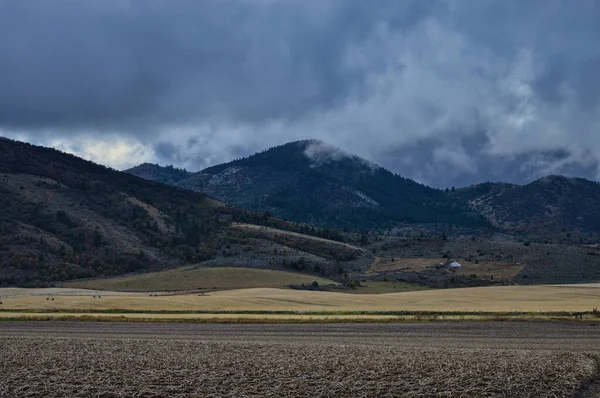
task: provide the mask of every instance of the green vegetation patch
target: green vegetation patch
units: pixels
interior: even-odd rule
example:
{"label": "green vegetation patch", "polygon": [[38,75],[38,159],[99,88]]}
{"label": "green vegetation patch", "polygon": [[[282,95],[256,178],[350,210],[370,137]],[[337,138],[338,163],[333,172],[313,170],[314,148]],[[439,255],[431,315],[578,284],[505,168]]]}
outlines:
{"label": "green vegetation patch", "polygon": [[312,284],[315,280],[320,286],[334,283],[333,281],[308,275],[281,271],[231,267],[202,268],[182,267],[172,270],[121,277],[89,280],[65,283],[66,287],[106,290],[127,291],[172,291],[196,289],[204,289],[208,290],[217,289],[221,290],[226,289],[261,288],[279,288],[289,285]]}
{"label": "green vegetation patch", "polygon": [[359,287],[352,289],[347,289],[343,291],[346,293],[369,294],[380,294],[415,291],[424,290],[429,290],[432,288],[422,285],[404,282],[392,281],[369,281],[365,282],[361,282]]}

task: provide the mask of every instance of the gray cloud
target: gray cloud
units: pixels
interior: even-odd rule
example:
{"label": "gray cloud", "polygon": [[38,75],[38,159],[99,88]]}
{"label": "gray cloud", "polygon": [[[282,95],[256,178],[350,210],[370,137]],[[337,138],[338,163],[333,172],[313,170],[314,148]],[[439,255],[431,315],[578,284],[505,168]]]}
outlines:
{"label": "gray cloud", "polygon": [[485,0],[474,2],[451,0],[382,0],[375,3],[358,0],[267,0],[149,1],[109,0],[36,2],[36,6],[15,0],[0,0],[0,134],[58,147],[122,168],[146,160],[198,169],[292,140],[315,137],[420,181],[439,186],[461,185],[488,179],[528,180],[552,172],[599,178],[600,140],[600,47],[600,5],[596,0],[562,1]]}
{"label": "gray cloud", "polygon": [[[35,7],[17,1],[0,2],[0,88],[0,122],[7,127],[39,128],[142,127],[158,124],[164,126],[189,121],[205,120],[255,122],[282,117],[293,118],[330,105],[362,82],[370,70],[345,63],[347,44],[361,42],[378,23],[385,21],[401,28],[418,22],[426,7],[420,1],[399,6],[390,1],[379,11],[363,2],[352,2],[284,1],[157,1],[139,2],[94,0],[87,2],[59,0],[51,2],[38,2]],[[397,9],[397,13],[387,17],[382,10]]]}

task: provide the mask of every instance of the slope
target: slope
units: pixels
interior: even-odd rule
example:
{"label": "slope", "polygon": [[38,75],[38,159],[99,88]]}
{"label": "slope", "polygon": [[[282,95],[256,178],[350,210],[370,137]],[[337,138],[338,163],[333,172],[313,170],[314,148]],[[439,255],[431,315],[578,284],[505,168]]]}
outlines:
{"label": "slope", "polygon": [[550,175],[523,186],[499,183],[485,183],[457,190],[454,194],[456,198],[465,201],[476,211],[483,215],[494,225],[508,232],[550,237],[558,236],[564,239],[573,238],[582,238],[598,232],[600,228],[600,184],[580,178],[574,178]]}
{"label": "slope", "polygon": [[164,167],[155,164],[145,163],[123,171],[144,179],[172,185],[177,185],[178,182],[189,177],[194,174],[183,169],[174,168],[173,166],[168,166]]}
{"label": "slope", "polygon": [[420,184],[394,174],[383,168],[317,140],[305,140],[282,145],[248,157],[209,168],[179,182],[179,186],[206,193],[214,197],[237,206],[256,210],[267,211],[291,220],[338,228],[367,228],[391,226],[398,222],[447,223],[469,226],[487,224],[479,215],[467,214],[466,206],[450,198],[441,191]]}
{"label": "slope", "polygon": [[[251,260],[265,268],[285,269],[284,261],[295,264],[302,258],[302,272],[338,276],[336,261],[342,254],[336,254],[336,243],[330,242],[333,249],[314,254],[308,244],[296,244],[292,249],[270,238],[232,229],[233,221],[323,235],[322,231],[299,226],[264,214],[233,208],[199,193],[148,181],[95,164],[62,152],[2,138],[0,142],[0,274],[0,285],[39,285],[64,280],[144,272],[209,261],[208,266],[234,265]],[[274,248],[288,254],[272,259]]]}
{"label": "slope", "polygon": [[320,285],[332,284],[333,281],[308,275],[281,271],[231,267],[202,268],[192,267],[181,267],[174,269],[129,276],[70,282],[65,283],[64,286],[76,288],[127,291],[140,291],[144,292],[159,291],[206,290],[213,290],[259,288],[282,288],[288,285],[299,285],[303,284],[310,285],[315,281]]}

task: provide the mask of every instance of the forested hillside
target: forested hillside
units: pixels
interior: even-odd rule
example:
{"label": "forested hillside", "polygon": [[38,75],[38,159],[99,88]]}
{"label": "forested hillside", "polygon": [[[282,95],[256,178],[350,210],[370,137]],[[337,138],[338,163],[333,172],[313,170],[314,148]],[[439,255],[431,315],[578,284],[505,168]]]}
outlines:
{"label": "forested hillside", "polygon": [[457,190],[453,195],[487,218],[491,224],[509,233],[518,233],[549,238],[560,238],[568,241],[583,240],[587,241],[590,234],[595,235],[600,231],[600,184],[586,179],[550,175],[523,186],[500,183],[485,183]]}
{"label": "forested hillside", "polygon": [[[248,239],[245,232],[231,229],[233,221],[262,225],[336,238],[334,234],[305,226],[296,225],[271,217],[267,214],[233,208],[199,193],[141,179],[131,175],[113,170],[56,150],[0,138],[0,267],[0,285],[38,285],[48,282],[78,278],[113,275],[166,268],[183,264],[193,264],[221,256],[220,265],[233,264],[237,251],[225,248],[240,242],[246,251],[239,250],[240,255],[255,247],[269,248],[272,243],[267,239]],[[281,266],[286,257],[282,256],[269,265],[275,268]],[[295,248],[294,256],[303,256],[302,251]]]}
{"label": "forested hillside", "polygon": [[149,163],[144,163],[124,171],[128,173],[144,179],[163,183],[167,184],[174,185],[194,174],[183,169],[176,168],[171,165],[171,166],[162,167],[158,165]]}
{"label": "forested hillside", "polygon": [[[245,158],[208,168],[172,183],[178,186],[201,192],[236,206],[271,213],[294,221],[355,231],[391,229],[399,225],[412,224],[436,224],[442,230],[449,227],[494,229],[535,239],[571,242],[589,242],[600,230],[600,184],[586,179],[557,176],[548,176],[524,185],[501,183],[483,183],[464,188],[445,190],[434,189],[398,175],[372,163],[316,140],[305,140],[278,146]],[[173,170],[153,165],[160,168],[156,175],[168,174]]]}
{"label": "forested hillside", "polygon": [[252,156],[209,168],[180,181],[177,185],[205,193],[237,206],[264,211],[295,221],[338,228],[361,229],[390,227],[399,222],[434,223],[455,224],[463,226],[486,226],[487,222],[477,214],[470,213],[465,203],[453,199],[440,190],[434,189],[394,174],[383,168],[358,157],[344,153],[320,141],[306,140],[275,147]]}

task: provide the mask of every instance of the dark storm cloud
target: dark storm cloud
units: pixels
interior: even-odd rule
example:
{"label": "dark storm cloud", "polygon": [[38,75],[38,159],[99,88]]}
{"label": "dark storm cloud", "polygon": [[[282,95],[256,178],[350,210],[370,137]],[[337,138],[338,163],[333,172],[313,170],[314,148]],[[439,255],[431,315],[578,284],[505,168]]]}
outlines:
{"label": "dark storm cloud", "polygon": [[373,28],[374,24],[386,21],[398,29],[408,28],[427,13],[427,2],[399,4],[392,1],[381,2],[378,8],[363,2],[284,1],[280,2],[250,1],[79,1],[60,0],[44,2],[0,1],[0,125],[27,129],[57,127],[145,127],[151,124],[165,125],[209,118],[255,122],[276,117],[299,117],[312,110],[327,107],[361,84],[369,70],[345,65],[345,51],[348,43],[361,41]]}
{"label": "dark storm cloud", "polygon": [[594,0],[478,0],[382,0],[375,2],[359,0],[208,0],[204,1],[62,0],[27,2],[16,0],[0,0],[0,134],[58,147],[121,168],[144,160],[198,169],[293,140],[316,137],[403,174],[437,186],[461,185],[491,178],[523,181],[551,172],[599,178],[600,140],[600,46],[600,3]]}

